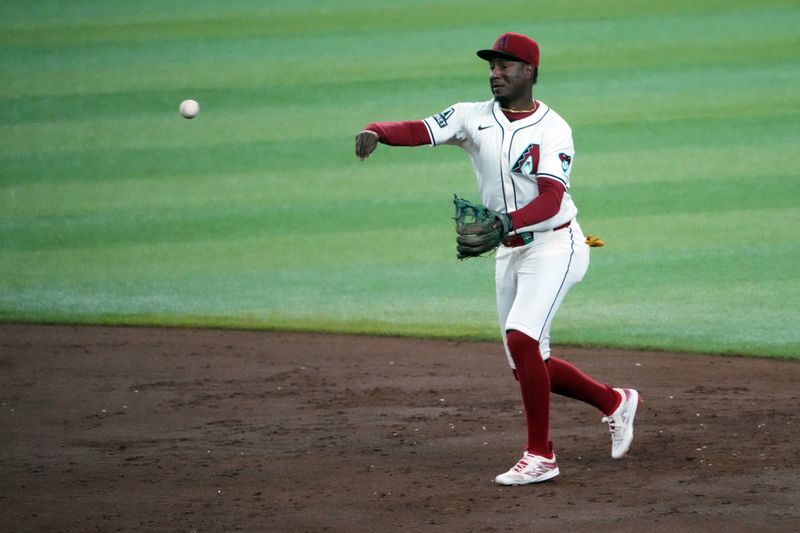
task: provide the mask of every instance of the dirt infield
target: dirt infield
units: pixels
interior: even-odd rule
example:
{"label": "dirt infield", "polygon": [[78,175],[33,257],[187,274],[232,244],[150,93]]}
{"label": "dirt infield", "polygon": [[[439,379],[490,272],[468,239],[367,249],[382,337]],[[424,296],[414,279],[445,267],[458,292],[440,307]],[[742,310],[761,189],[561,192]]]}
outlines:
{"label": "dirt infield", "polygon": [[515,462],[525,440],[519,395],[498,343],[466,343],[423,340],[233,331],[0,325],[0,509],[4,531],[543,531],[800,531],[800,364],[796,362],[610,350],[564,349],[553,352],[612,384],[638,387],[644,398],[630,455],[622,461],[611,461],[608,429],[591,407],[558,396],[553,399],[552,434],[562,474],[553,481],[527,487],[498,487],[491,480]]}

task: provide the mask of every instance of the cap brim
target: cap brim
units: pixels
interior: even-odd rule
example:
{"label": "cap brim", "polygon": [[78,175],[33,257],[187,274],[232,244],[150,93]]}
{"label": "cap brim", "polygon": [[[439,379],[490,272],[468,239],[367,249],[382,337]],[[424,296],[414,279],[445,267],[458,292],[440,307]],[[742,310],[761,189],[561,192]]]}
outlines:
{"label": "cap brim", "polygon": [[511,54],[506,53],[491,49],[478,50],[477,53],[478,57],[487,61],[498,57],[500,58],[507,59],[520,62],[527,62],[522,59]]}

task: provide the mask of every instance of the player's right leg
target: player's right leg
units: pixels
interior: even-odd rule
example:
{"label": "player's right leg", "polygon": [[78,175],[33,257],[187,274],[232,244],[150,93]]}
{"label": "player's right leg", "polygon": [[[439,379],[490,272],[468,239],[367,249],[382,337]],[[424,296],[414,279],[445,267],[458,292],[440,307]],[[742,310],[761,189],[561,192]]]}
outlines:
{"label": "player's right leg", "polygon": [[527,434],[527,444],[522,458],[508,471],[497,476],[495,480],[499,485],[519,485],[546,481],[558,475],[559,471],[549,434],[550,389],[549,376],[545,363],[540,354],[538,342],[522,332],[511,330],[506,335],[508,349],[514,362],[525,414]]}

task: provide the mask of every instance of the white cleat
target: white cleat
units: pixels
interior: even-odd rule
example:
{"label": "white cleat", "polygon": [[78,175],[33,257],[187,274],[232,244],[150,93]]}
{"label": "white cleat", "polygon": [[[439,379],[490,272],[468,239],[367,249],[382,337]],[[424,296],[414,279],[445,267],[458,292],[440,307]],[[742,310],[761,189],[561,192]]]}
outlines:
{"label": "white cleat", "polygon": [[630,447],[634,436],[633,425],[639,402],[639,392],[633,389],[626,389],[614,388],[622,396],[622,400],[615,412],[608,416],[602,418],[602,421],[608,423],[611,436],[612,446],[612,450],[611,455],[613,459],[621,459],[628,451]]}
{"label": "white cleat", "polygon": [[495,483],[502,485],[522,485],[542,482],[553,478],[559,474],[559,469],[556,460],[555,455],[550,459],[531,454],[526,451],[517,464],[508,471],[495,477]]}

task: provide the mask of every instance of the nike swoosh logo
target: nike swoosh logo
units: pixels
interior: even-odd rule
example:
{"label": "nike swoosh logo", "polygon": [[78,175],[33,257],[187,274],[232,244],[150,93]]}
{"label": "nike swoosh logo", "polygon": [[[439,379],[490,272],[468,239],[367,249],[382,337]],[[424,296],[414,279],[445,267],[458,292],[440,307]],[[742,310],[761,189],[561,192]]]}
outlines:
{"label": "nike swoosh logo", "polygon": [[478,129],[480,131],[493,127],[493,125],[484,126],[480,126],[479,124]]}

